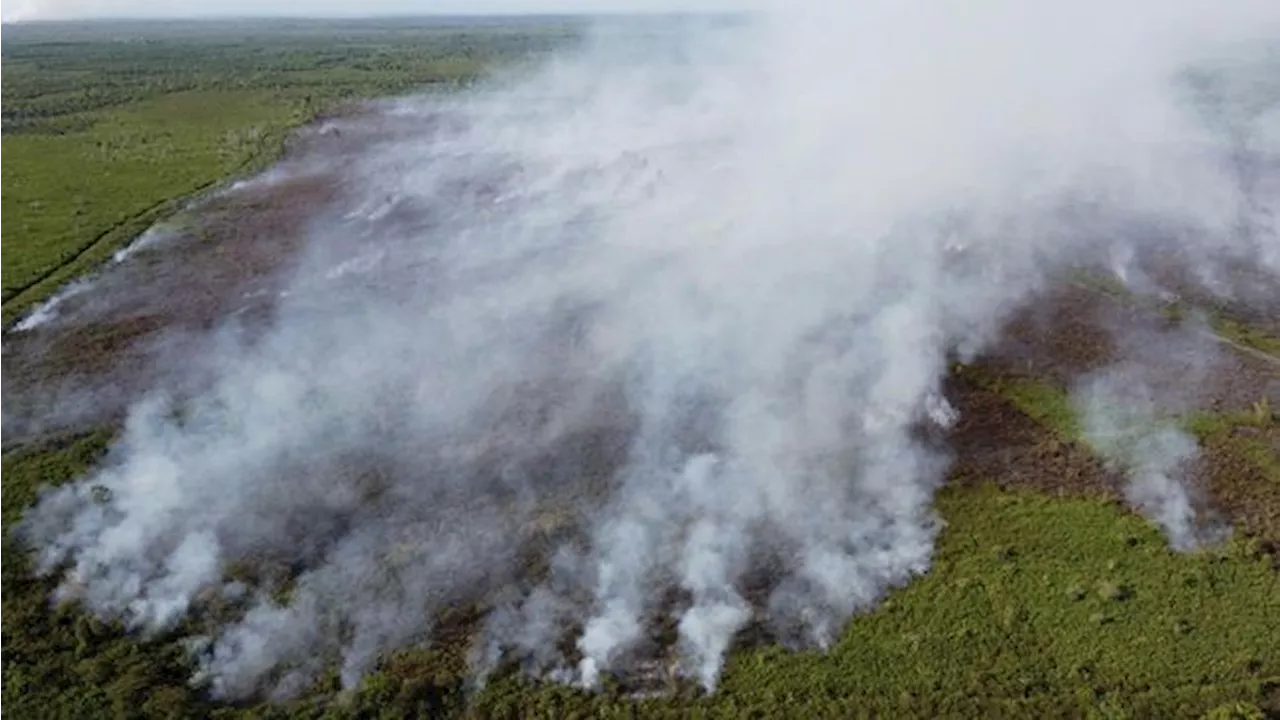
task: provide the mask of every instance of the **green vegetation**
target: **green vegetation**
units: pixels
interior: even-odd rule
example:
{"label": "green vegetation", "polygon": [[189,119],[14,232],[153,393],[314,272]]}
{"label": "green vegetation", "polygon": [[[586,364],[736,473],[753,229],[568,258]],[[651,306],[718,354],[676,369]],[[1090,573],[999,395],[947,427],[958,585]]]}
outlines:
{"label": "green vegetation", "polygon": [[[1277,417],[1264,397],[1248,411],[1229,413],[1198,412],[1171,420],[1195,435],[1202,441],[1219,441],[1260,470],[1264,476],[1280,484],[1280,458],[1261,433],[1254,435],[1238,433],[1241,428],[1251,428],[1260,431],[1277,427]],[[1025,378],[1013,378],[990,375],[977,368],[964,368],[965,372],[988,389],[1001,395],[1021,411],[1069,441],[1082,441],[1082,428],[1066,391],[1049,383]]]}
{"label": "green vegetation", "polygon": [[[594,695],[559,686],[539,686],[506,674],[473,695],[465,692],[465,634],[455,634],[434,648],[401,651],[350,695],[334,695],[332,677],[318,684],[314,695],[286,705],[212,706],[185,683],[190,671],[180,645],[170,639],[141,642],[66,605],[51,612],[46,603],[51,583],[28,577],[26,560],[13,542],[5,542],[3,583],[4,703],[14,717],[462,717],[841,717],[875,715],[897,717],[1193,717],[1236,710],[1248,717],[1280,708],[1280,578],[1255,543],[1241,539],[1219,550],[1189,555],[1172,554],[1156,530],[1112,503],[1090,499],[1063,500],[981,486],[944,490],[937,504],[947,522],[931,572],[890,596],[876,611],[855,618],[829,653],[790,652],[774,647],[742,647],[732,654],[719,691],[708,697],[682,686],[674,697],[632,700],[615,691]],[[79,473],[100,454],[107,436],[101,434],[4,457],[4,519],[9,527],[40,483],[64,481]]]}
{"label": "green vegetation", "polygon": [[1078,418],[1067,393],[1061,389],[1048,383],[1023,378],[1001,377],[988,374],[978,368],[966,367],[958,370],[966,373],[988,389],[999,394],[1032,419],[1058,433],[1065,439],[1073,441],[1080,439],[1082,432]]}
{"label": "green vegetation", "polygon": [[[1246,410],[1234,412],[1197,411],[1184,416],[1166,418],[1196,436],[1207,457],[1213,459],[1205,468],[1208,477],[1202,477],[1218,509],[1226,510],[1239,528],[1250,535],[1272,543],[1280,541],[1280,452],[1280,417],[1264,397]],[[981,366],[968,366],[955,369],[985,388],[1000,395],[1012,405],[1066,441],[1085,445],[1080,424],[1066,392],[1057,386],[1038,380],[997,376]]]}
{"label": "green vegetation", "polygon": [[[535,684],[506,672],[478,692],[467,691],[465,654],[473,613],[458,608],[436,645],[396,652],[354,692],[338,693],[336,676],[321,678],[306,698],[287,704],[214,705],[189,685],[190,661],[174,636],[141,641],[71,605],[49,606],[52,581],[32,577],[26,551],[8,534],[3,544],[3,701],[13,717],[548,717],[1061,717],[1258,718],[1280,710],[1280,578],[1258,540],[1241,536],[1225,547],[1190,555],[1173,554],[1153,527],[1105,498],[1060,499],[958,482],[940,495],[937,508],[947,521],[932,570],[851,623],[828,654],[747,645],[732,652],[719,692],[708,697],[685,685],[672,685],[673,697],[631,700],[614,687],[601,694]],[[252,171],[278,156],[288,130],[346,99],[469,82],[486,70],[569,42],[577,26],[564,20],[516,26],[510,20],[435,22],[397,19],[383,22],[105,23],[7,28],[3,54],[3,147],[6,157],[3,317],[6,324],[72,276],[85,272],[149,225],[178,211],[184,199],[232,175]],[[108,430],[9,451],[3,457],[3,525],[9,532],[41,486],[78,477],[101,458],[112,433]],[[1195,415],[1180,420],[1206,442],[1280,483],[1280,464],[1269,442],[1277,415],[1262,401],[1248,413]],[[1064,391],[1036,380],[996,377],[969,366],[959,369],[1065,439],[1078,440],[1081,428]],[[1223,336],[1250,347],[1279,349],[1252,329],[1214,320]],[[1260,507],[1280,496],[1272,489],[1242,491],[1239,502]]]}
{"label": "green vegetation", "polygon": [[[1274,704],[1275,682],[1280,681],[1279,630],[1268,627],[1267,615],[1280,611],[1280,579],[1247,543],[1213,555],[1180,556],[1170,553],[1159,534],[1114,506],[1095,500],[1055,500],[1032,494],[1003,492],[988,486],[943,492],[938,507],[948,522],[929,574],[896,593],[874,612],[854,619],[829,654],[788,652],[775,647],[740,650],[732,658],[718,693],[709,698],[643,701],[637,708],[644,717],[867,717],[1077,717],[1092,713],[1116,717],[1194,717],[1226,703]],[[590,698],[555,687],[528,694],[523,684],[510,678],[488,689],[474,702],[487,716],[513,716],[513,708],[530,708],[540,717],[627,717],[627,703],[606,696]]]}
{"label": "green vegetation", "polygon": [[1238,455],[1257,467],[1263,476],[1280,488],[1280,455],[1272,444],[1267,442],[1264,432],[1280,430],[1280,415],[1271,409],[1268,401],[1264,398],[1247,411],[1236,413],[1195,413],[1184,420],[1185,427],[1203,440],[1215,439],[1228,446]]}
{"label": "green vegetation", "polygon": [[178,209],[185,199],[230,176],[254,171],[279,155],[286,132],[345,99],[396,93],[423,87],[450,87],[470,81],[498,66],[566,43],[575,27],[566,23],[523,25],[475,22],[459,27],[422,22],[345,24],[290,21],[241,26],[234,23],[91,23],[8,27],[3,48],[4,214],[3,321],[6,326],[69,279],[90,269],[153,223]]}
{"label": "green vegetation", "polygon": [[5,319],[46,295],[70,277],[94,265],[175,207],[178,201],[277,153],[284,129],[305,120],[305,106],[295,100],[260,92],[187,91],[165,95],[96,114],[95,121],[85,129],[61,135],[28,133],[4,137],[6,179],[3,196],[4,248],[3,278]]}
{"label": "green vegetation", "polygon": [[128,104],[163,94],[193,90],[286,92],[321,99],[396,93],[437,82],[454,83],[470,81],[497,63],[524,58],[561,46],[574,37],[578,26],[566,20],[498,20],[452,19],[400,19],[389,21],[338,21],[262,20],[247,24],[239,21],[46,23],[6,27],[4,48],[3,119],[5,135],[27,132],[61,134],[93,120],[79,114]]}

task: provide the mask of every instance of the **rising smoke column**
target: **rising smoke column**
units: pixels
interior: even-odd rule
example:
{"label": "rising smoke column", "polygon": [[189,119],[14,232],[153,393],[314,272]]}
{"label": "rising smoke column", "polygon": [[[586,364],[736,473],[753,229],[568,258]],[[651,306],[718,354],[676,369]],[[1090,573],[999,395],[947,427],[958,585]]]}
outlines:
{"label": "rising smoke column", "polygon": [[1201,452],[1196,437],[1179,425],[1197,404],[1202,385],[1222,356],[1211,333],[1198,318],[1173,331],[1159,332],[1135,328],[1119,336],[1121,360],[1078,378],[1070,396],[1086,443],[1115,469],[1125,474],[1124,496],[1127,502],[1162,530],[1174,550],[1187,551],[1223,537],[1230,528],[1211,526],[1199,517],[1194,500],[1191,473]]}
{"label": "rising smoke column", "polygon": [[[591,48],[555,59],[534,78],[453,98],[413,98],[381,107],[387,138],[345,170],[352,197],[320,213],[272,328],[255,342],[219,334],[198,362],[216,381],[197,397],[173,397],[162,387],[137,406],[105,466],[81,482],[46,493],[22,525],[45,573],[65,572],[60,594],[145,632],[164,631],[210,603],[231,603],[241,614],[191,645],[216,696],[290,695],[330,664],[350,687],[388,650],[428,639],[438,611],[463,602],[494,603],[476,654],[481,672],[506,650],[534,671],[590,685],[631,662],[672,592],[683,669],[712,688],[727,647],[754,615],[787,639],[825,647],[847,617],[927,568],[938,523],[930,507],[948,460],[917,431],[923,422],[953,419],[939,392],[949,353],[976,354],[993,339],[1003,320],[1067,265],[1107,263],[1126,244],[1244,254],[1275,241],[1274,233],[1236,233],[1240,185],[1219,159],[1230,149],[1183,108],[1171,79],[1208,41],[1230,40],[1276,14],[1266,3],[1074,3],[1036,7],[1000,0],[960,4],[890,1],[769,11],[744,26],[676,29],[638,38],[609,31]],[[226,576],[228,566],[266,567],[261,589]],[[764,567],[774,573],[764,598],[749,597],[744,578]],[[550,569],[531,577],[526,550],[549,542]],[[566,628],[580,626],[573,664],[556,649]],[[548,514],[578,531],[566,539],[544,531]],[[286,601],[270,589],[285,576],[293,581]]]}
{"label": "rising smoke column", "polygon": [[1078,389],[1074,399],[1084,423],[1084,440],[1110,463],[1127,474],[1128,482],[1124,489],[1125,499],[1164,531],[1174,549],[1189,550],[1199,545],[1195,509],[1189,496],[1184,475],[1190,463],[1199,456],[1197,439],[1171,422],[1157,417],[1150,391],[1140,380],[1141,370],[1117,368],[1087,379]]}

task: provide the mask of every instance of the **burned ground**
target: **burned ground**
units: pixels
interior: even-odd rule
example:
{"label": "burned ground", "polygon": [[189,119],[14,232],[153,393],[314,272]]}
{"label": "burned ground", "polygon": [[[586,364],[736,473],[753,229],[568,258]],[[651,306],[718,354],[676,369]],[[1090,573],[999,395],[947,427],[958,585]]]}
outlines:
{"label": "burned ground", "polygon": [[[397,122],[365,109],[325,120],[297,137],[284,163],[263,177],[205,199],[187,211],[184,221],[162,240],[101,271],[87,291],[67,298],[48,322],[6,335],[4,352],[6,433],[6,444],[54,430],[80,432],[115,419],[166,372],[174,371],[231,317],[247,338],[272,322],[275,305],[312,223],[334,221],[346,197],[340,179],[328,169],[395,132],[380,123]],[[1010,322],[996,347],[970,365],[955,367],[943,390],[961,418],[945,439],[954,459],[947,503],[968,493],[985,498],[991,482],[1016,499],[1029,492],[1069,502],[1101,501],[1109,510],[1083,505],[1079,513],[1119,512],[1121,479],[1060,421],[1072,379],[1113,362],[1127,336],[1159,337],[1179,320],[1079,284],[1064,282]],[[1280,380],[1275,363],[1226,345],[1194,392],[1204,455],[1192,477],[1203,493],[1197,503],[1211,518],[1219,514],[1262,541],[1269,553],[1280,539],[1280,481],[1271,469],[1280,450],[1280,432],[1270,408],[1280,408]],[[476,608],[460,608],[440,620],[432,651],[398,653],[384,661],[379,678],[397,678],[398,700],[431,710],[454,712],[461,708],[468,648],[481,621]],[[651,629],[658,657],[639,658],[630,677],[620,679],[610,702],[665,702],[670,693],[700,703],[690,685],[676,679],[661,649],[670,647],[674,628],[659,622]],[[755,697],[741,672],[742,662],[769,663],[786,677],[800,677],[814,661],[808,654],[788,665],[770,655],[767,646],[780,639],[755,626],[741,638],[741,655],[727,678],[728,697]],[[616,416],[614,426],[589,436],[568,438],[565,454],[602,469],[618,465],[624,446],[627,418]],[[530,530],[528,574],[537,577],[545,540],[572,532],[573,518],[560,507],[547,507]],[[1001,700],[1043,709],[1063,700],[1056,680],[1030,678],[1021,686],[1001,687]],[[928,685],[923,670],[905,696],[889,700],[909,712],[973,709],[954,696],[944,701],[927,699]],[[997,599],[989,601],[1004,631],[1032,646],[1036,619]],[[510,714],[511,675],[500,672],[501,681],[478,700],[480,708]],[[550,712],[587,700],[546,687],[529,691]],[[64,398],[69,410],[47,427],[34,424],[52,398]],[[535,472],[550,476],[563,472],[556,458],[536,458]],[[1068,670],[1086,680],[1103,660],[1080,660]],[[1103,626],[1125,611],[1105,607],[1087,616]],[[1001,567],[1014,563],[1014,548],[990,549]],[[111,634],[95,621],[77,620],[86,636]],[[1124,595],[1123,582],[1110,579],[1115,590],[1078,590],[1083,595]],[[1184,369],[1170,356],[1165,374],[1175,383]],[[962,589],[969,576],[956,578],[945,563],[941,575]],[[985,678],[980,674],[947,686],[948,692]],[[969,517],[965,532],[984,533],[979,520]],[[923,635],[912,640],[916,649],[940,641]],[[270,568],[248,568],[248,579],[269,574]],[[855,653],[844,647],[839,663],[850,664]],[[75,404],[87,394],[93,399],[77,414]],[[1124,542],[1140,537],[1134,521]],[[747,597],[763,597],[765,590],[747,588]],[[1158,541],[1142,535],[1135,543],[1154,545]],[[1047,679],[1060,671],[1037,668]],[[965,624],[956,633],[979,633]]]}
{"label": "burned ground", "polygon": [[[48,432],[82,431],[122,415],[124,408],[162,378],[189,379],[189,362],[213,330],[232,326],[244,340],[268,325],[309,230],[317,223],[338,222],[339,208],[352,205],[338,170],[376,145],[402,137],[408,122],[419,136],[433,131],[409,114],[398,116],[393,105],[354,104],[317,120],[290,138],[286,158],[265,174],[210,194],[155,231],[157,235],[87,280],[87,291],[67,295],[45,322],[7,333],[4,347],[6,446]],[[1118,480],[1084,447],[1021,410],[1000,384],[1031,382],[1065,394],[1076,377],[1104,367],[1135,342],[1159,343],[1189,321],[1186,314],[1171,315],[1148,303],[1101,291],[1096,283],[1067,280],[1051,286],[1040,299],[1010,319],[997,345],[970,370],[960,369],[949,378],[946,393],[960,411],[960,424],[948,437],[959,478],[992,479],[1010,488],[1025,487],[1054,494],[1089,493],[1115,498]],[[1265,352],[1248,352],[1223,342],[1212,363],[1186,392],[1199,412],[1220,415],[1226,425],[1205,436],[1207,453],[1195,474],[1209,495],[1205,503],[1220,506],[1251,530],[1275,537],[1280,496],[1256,455],[1280,447],[1273,421],[1237,426],[1229,418],[1280,407],[1280,360]],[[1152,373],[1175,386],[1189,377],[1178,354],[1151,355]],[[1235,304],[1235,319],[1249,316],[1256,306]],[[442,114],[428,124],[446,129],[451,120]],[[1180,282],[1173,268],[1161,270],[1169,283]],[[389,212],[416,212],[391,204]],[[1215,337],[1206,323],[1203,337]],[[51,402],[66,409],[50,411]]]}

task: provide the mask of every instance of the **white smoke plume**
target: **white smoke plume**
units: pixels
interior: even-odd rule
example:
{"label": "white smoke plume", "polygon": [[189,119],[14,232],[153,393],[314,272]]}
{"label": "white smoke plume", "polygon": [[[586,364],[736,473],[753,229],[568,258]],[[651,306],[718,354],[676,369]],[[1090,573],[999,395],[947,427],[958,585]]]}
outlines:
{"label": "white smoke plume", "polygon": [[1177,424],[1196,406],[1198,390],[1219,357],[1210,334],[1196,322],[1179,332],[1160,334],[1140,331],[1120,338],[1123,360],[1078,379],[1071,398],[1080,419],[1085,442],[1128,479],[1123,494],[1128,502],[1164,531],[1173,549],[1185,552],[1222,537],[1227,528],[1209,525],[1200,520],[1192,497],[1190,472],[1201,451],[1196,438]]}
{"label": "white smoke plume", "polygon": [[[136,408],[105,466],[79,483],[47,492],[22,526],[44,573],[66,573],[61,593],[149,633],[171,629],[220,598],[242,613],[193,642],[204,680],[218,697],[295,693],[323,667],[337,665],[349,687],[390,650],[429,639],[438,612],[467,602],[493,606],[475,655],[481,673],[506,653],[533,671],[592,685],[647,650],[652,623],[673,612],[684,671],[710,689],[736,634],[755,616],[788,642],[828,645],[848,617],[928,568],[938,524],[930,505],[948,457],[917,430],[956,419],[939,391],[950,352],[973,355],[1056,273],[1076,263],[1105,266],[1122,246],[1209,261],[1246,259],[1277,273],[1275,219],[1240,228],[1239,217],[1274,218],[1277,196],[1249,195],[1226,160],[1239,146],[1193,113],[1178,74],[1207,53],[1272,32],[1280,7],[1270,2],[942,2],[782,3],[742,24],[633,33],[606,29],[590,47],[558,58],[533,77],[455,97],[410,98],[383,107],[384,137],[342,172],[352,195],[345,206],[317,211],[306,253],[268,331],[250,342],[230,332],[214,338],[193,369],[215,378],[207,392],[177,399],[160,388]],[[1253,152],[1276,158],[1276,138],[1257,129],[1267,115],[1231,109]],[[264,567],[257,585],[232,578],[228,567]],[[746,579],[761,573],[772,580],[761,598]],[[551,567],[533,572],[540,551]]]}

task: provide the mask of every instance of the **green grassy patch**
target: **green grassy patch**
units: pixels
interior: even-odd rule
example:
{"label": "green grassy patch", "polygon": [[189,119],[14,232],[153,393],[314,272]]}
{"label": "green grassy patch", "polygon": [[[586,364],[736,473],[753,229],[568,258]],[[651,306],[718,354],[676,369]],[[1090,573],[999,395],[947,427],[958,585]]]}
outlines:
{"label": "green grassy patch", "polygon": [[[946,490],[937,503],[947,522],[930,573],[890,597],[877,611],[854,618],[830,653],[791,653],[775,647],[735,652],[717,695],[679,703],[659,699],[639,704],[642,716],[801,717],[1077,716],[1106,711],[1137,717],[1194,717],[1227,702],[1262,703],[1280,676],[1280,630],[1266,618],[1280,611],[1280,578],[1248,544],[1234,545],[1219,553],[1191,555],[1172,554],[1158,532],[1111,504],[1093,500],[1058,500],[1028,493],[1008,493],[989,487]],[[575,695],[555,687],[530,692],[524,683],[507,679],[477,698],[477,708],[498,717],[525,702],[546,717],[572,709],[582,717],[626,717],[627,705],[615,698]]]}
{"label": "green grassy patch", "polygon": [[[1170,416],[1161,420],[1181,427],[1196,437],[1202,449],[1201,481],[1211,497],[1211,507],[1228,515],[1237,529],[1250,536],[1273,543],[1280,540],[1280,457],[1275,448],[1280,435],[1279,417],[1264,399],[1248,410],[1239,412],[1217,412],[1199,411],[1181,416]],[[956,370],[981,386],[999,394],[1017,408],[1065,440],[1089,448],[1067,393],[1055,385],[1026,378],[999,377],[981,366],[967,366]]]}
{"label": "green grassy patch", "polygon": [[[1280,459],[1265,438],[1238,434],[1240,428],[1268,429],[1274,426],[1276,415],[1264,398],[1248,411],[1228,413],[1197,412],[1169,419],[1204,441],[1215,440],[1255,466],[1266,476],[1280,483]],[[977,367],[969,366],[959,370],[989,390],[1002,396],[1021,411],[1069,441],[1082,442],[1082,427],[1067,392],[1051,383],[1027,378],[997,376]]]}
{"label": "green grassy patch", "polygon": [[152,23],[58,23],[7,27],[3,55],[3,147],[5,178],[2,290],[4,326],[53,293],[63,283],[93,268],[152,224],[180,208],[185,199],[233,175],[251,172],[278,157],[286,132],[340,101],[431,88],[449,88],[472,81],[494,69],[567,44],[577,32],[571,24],[536,20],[525,23],[479,24],[455,27],[406,21],[398,25],[372,22]]}
{"label": "green grassy patch", "polygon": [[94,121],[87,128],[62,135],[21,134],[3,137],[5,165],[3,289],[5,320],[45,296],[62,281],[102,259],[174,208],[175,202],[275,155],[285,129],[303,121],[306,107],[300,100],[262,92],[192,92],[176,93],[95,114]]}
{"label": "green grassy patch", "polygon": [[1068,394],[1059,388],[1049,383],[1023,378],[997,376],[982,372],[975,368],[965,368],[965,372],[987,389],[1000,395],[1025,414],[1069,440],[1077,440],[1081,437],[1082,429]]}
{"label": "green grassy patch", "polygon": [[[1276,709],[1280,672],[1280,578],[1254,543],[1241,540],[1216,550],[1192,554],[1172,554],[1156,529],[1112,503],[1090,499],[1056,499],[982,486],[946,489],[937,500],[946,522],[931,571],[889,597],[877,610],[854,618],[829,653],[790,652],[774,647],[741,647],[731,655],[719,691],[708,697],[683,687],[675,697],[636,701],[612,692],[591,694],[559,686],[541,686],[507,675],[471,695],[465,689],[465,636],[393,655],[353,693],[336,696],[328,679],[308,698],[281,706],[214,707],[185,684],[190,668],[177,642],[163,639],[143,644],[69,606],[53,610],[45,603],[51,584],[30,578],[13,542],[4,543],[4,700],[14,717],[200,717],[753,717],[948,717],[1001,716],[1198,717],[1216,708]],[[72,478],[98,457],[107,436],[98,435],[4,457],[4,516],[9,528],[38,484]]]}
{"label": "green grassy patch", "polygon": [[1264,433],[1280,426],[1277,422],[1279,416],[1264,397],[1248,411],[1233,413],[1195,413],[1183,419],[1183,426],[1203,440],[1214,440],[1227,447],[1261,471],[1262,475],[1280,488],[1280,455],[1267,440]]}

